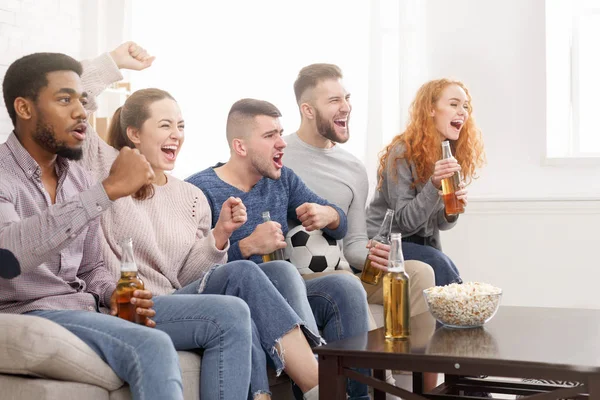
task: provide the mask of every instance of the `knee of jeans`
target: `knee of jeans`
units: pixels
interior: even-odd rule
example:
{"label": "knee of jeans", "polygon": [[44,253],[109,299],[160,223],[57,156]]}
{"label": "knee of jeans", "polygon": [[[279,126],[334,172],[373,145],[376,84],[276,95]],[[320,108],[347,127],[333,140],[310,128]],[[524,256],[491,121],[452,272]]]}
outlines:
{"label": "knee of jeans", "polygon": [[405,262],[406,271],[411,281],[419,283],[419,287],[422,287],[422,289],[426,289],[430,287],[435,286],[435,274],[433,268],[428,264],[420,261],[414,260],[410,260]]}
{"label": "knee of jeans", "polygon": [[285,261],[273,261],[268,263],[268,270],[267,274],[272,281],[278,281],[278,283],[284,283],[292,285],[298,285],[304,288],[304,281],[302,277],[295,266],[289,262]]}
{"label": "knee of jeans", "polygon": [[242,331],[242,333],[250,335],[251,333],[251,317],[250,310],[246,302],[243,300],[234,296],[222,295],[222,299],[219,299],[222,310],[219,314],[219,318],[215,319],[222,331]]}
{"label": "knee of jeans", "polygon": [[146,347],[156,349],[163,349],[167,350],[172,348],[174,353],[175,351],[172,340],[168,334],[164,332],[157,329],[144,329],[143,334],[141,331],[139,335],[141,339],[138,343],[143,343],[143,347]]}
{"label": "knee of jeans", "polygon": [[446,254],[439,250],[433,248],[429,248],[431,253],[429,259],[433,261],[429,264],[437,263],[439,265],[451,265],[452,263],[450,259]]}
{"label": "knee of jeans", "polygon": [[331,283],[329,292],[335,297],[337,301],[342,301],[346,304],[354,304],[354,306],[359,307],[364,306],[365,309],[368,308],[366,294],[360,280],[354,275],[348,272],[349,273],[341,273],[330,275]]}
{"label": "knee of jeans", "polygon": [[223,267],[227,268],[230,273],[234,274],[233,276],[245,278],[246,277],[256,276],[256,274],[260,269],[257,264],[252,261],[248,260],[237,260],[226,263]]}

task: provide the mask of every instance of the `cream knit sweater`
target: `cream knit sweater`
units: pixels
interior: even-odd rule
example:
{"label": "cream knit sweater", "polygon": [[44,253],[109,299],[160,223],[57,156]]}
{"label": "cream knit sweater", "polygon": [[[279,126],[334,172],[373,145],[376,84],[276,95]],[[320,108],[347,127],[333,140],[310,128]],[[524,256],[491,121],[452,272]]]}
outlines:
{"label": "cream knit sweater", "polygon": [[[107,266],[114,275],[116,281],[119,277],[121,249],[118,243],[124,238],[129,237],[133,239],[134,253],[140,275],[147,289],[155,295],[162,295],[170,293],[202,277],[207,270],[214,265],[226,262],[228,247],[220,251],[216,248],[213,234],[211,230],[211,212],[210,207],[202,191],[194,186],[169,175],[167,184],[163,186],[154,185],[155,193],[151,199],[139,201],[130,197],[122,198],[114,202],[111,208],[103,213],[101,222],[104,235],[103,254]],[[92,112],[97,109],[95,98],[111,83],[121,80],[122,76],[113,60],[107,53],[93,60],[84,62],[83,85],[89,96],[88,110]],[[95,180],[102,180],[106,178],[118,151],[104,142],[90,126],[84,146],[84,153],[81,163],[93,176]]]}

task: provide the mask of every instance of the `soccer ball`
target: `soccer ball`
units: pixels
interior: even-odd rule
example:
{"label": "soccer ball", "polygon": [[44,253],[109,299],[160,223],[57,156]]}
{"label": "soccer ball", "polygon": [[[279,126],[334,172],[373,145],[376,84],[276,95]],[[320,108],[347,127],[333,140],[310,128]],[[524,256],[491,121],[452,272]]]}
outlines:
{"label": "soccer ball", "polygon": [[320,230],[307,232],[302,225],[299,225],[288,231],[286,238],[287,246],[284,253],[286,260],[290,261],[299,271],[303,275],[318,272],[326,272],[335,270],[340,261],[341,255],[340,247],[335,239]]}

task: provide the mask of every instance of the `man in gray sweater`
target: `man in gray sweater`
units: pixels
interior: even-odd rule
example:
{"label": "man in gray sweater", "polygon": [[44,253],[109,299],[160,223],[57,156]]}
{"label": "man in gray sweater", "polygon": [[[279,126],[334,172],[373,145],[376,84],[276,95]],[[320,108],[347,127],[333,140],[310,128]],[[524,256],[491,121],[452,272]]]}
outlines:
{"label": "man in gray sweater", "polygon": [[[301,115],[301,124],[297,132],[284,137],[287,144],[284,163],[296,173],[313,192],[341,208],[347,214],[347,233],[343,240],[343,261],[355,271],[362,270],[367,255],[372,261],[372,265],[385,271],[388,263],[382,262],[382,258],[387,259],[390,247],[378,248],[370,247],[367,232],[365,207],[368,195],[368,181],[366,169],[360,160],[338,145],[349,140],[349,119],[351,111],[350,96],[342,82],[343,75],[338,66],[330,64],[313,64],[302,68],[294,85],[295,96]],[[434,272],[430,266],[420,261],[405,261],[405,268],[410,278],[410,305],[411,315],[417,315],[427,311],[427,306],[421,291],[435,285]],[[368,303],[383,304],[382,279],[378,285],[363,284],[367,293]],[[429,389],[436,386],[437,374],[424,374],[425,387]],[[387,381],[393,384],[393,379],[388,374]]]}
{"label": "man in gray sweater", "polygon": [[[302,68],[294,85],[294,91],[301,115],[301,124],[297,132],[284,137],[287,144],[284,163],[298,175],[313,192],[341,208],[347,214],[347,233],[343,240],[343,261],[355,271],[362,270],[366,257],[371,258],[373,266],[387,271],[387,262],[381,262],[382,258],[387,259],[389,248],[378,248],[370,247],[367,232],[365,207],[368,195],[368,181],[366,169],[360,160],[338,145],[349,140],[349,123],[351,111],[350,96],[342,82],[342,73],[338,66],[330,64],[313,64]],[[421,291],[435,285],[434,272],[430,266],[420,261],[405,261],[405,268],[410,278],[410,309],[413,316],[427,311],[427,306]],[[382,279],[378,285],[363,284],[367,293],[368,303],[383,304]],[[425,385],[428,389],[436,386],[437,374],[424,374]],[[393,382],[389,374],[386,380]]]}
{"label": "man in gray sweater", "polygon": [[[387,256],[387,249],[369,249],[369,240],[367,233],[365,208],[368,195],[368,181],[366,169],[360,160],[338,145],[349,140],[350,95],[343,86],[341,69],[331,64],[314,64],[303,68],[300,72],[294,86],[296,98],[301,114],[301,125],[297,132],[284,137],[287,144],[284,163],[300,176],[307,186],[318,195],[339,206],[347,215],[348,232],[343,240],[343,257],[354,270],[362,270],[366,257],[372,255],[374,261]],[[419,261],[407,261],[404,266],[410,278],[411,304],[411,314],[416,315],[426,311],[427,307],[422,294],[422,290],[435,285],[433,270],[429,265]],[[383,304],[382,287],[378,285],[364,285],[367,292],[369,303]],[[385,263],[371,263],[381,269],[387,270]]]}

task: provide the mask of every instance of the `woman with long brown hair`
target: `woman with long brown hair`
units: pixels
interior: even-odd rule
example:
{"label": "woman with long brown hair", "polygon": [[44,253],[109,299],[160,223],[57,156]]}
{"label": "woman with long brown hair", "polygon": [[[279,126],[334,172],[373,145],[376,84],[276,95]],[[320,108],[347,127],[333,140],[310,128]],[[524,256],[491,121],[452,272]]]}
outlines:
{"label": "woman with long brown hair", "polygon": [[[284,370],[301,389],[306,399],[318,399],[318,365],[310,346],[323,343],[318,331],[309,329],[258,266],[250,260],[227,261],[230,234],[246,222],[246,209],[240,199],[231,197],[223,204],[220,216],[213,229],[209,204],[201,190],[167,173],[173,169],[185,139],[185,124],[178,103],[168,92],[158,89],[142,89],[133,93],[113,115],[106,144],[92,128],[88,129],[82,162],[97,180],[107,175],[119,151],[135,151],[144,156],[154,174],[153,182],[132,196],[119,199],[102,215],[101,224],[104,235],[102,249],[105,264],[117,277],[122,251],[118,243],[124,238],[132,238],[137,268],[146,288],[153,293],[156,328],[169,334],[177,350],[203,349],[200,392],[202,399],[270,399],[267,371],[267,361],[275,367],[277,374]],[[146,52],[134,43],[125,43],[112,52],[83,63],[82,83],[89,100],[86,107],[90,113],[96,110],[96,96],[113,83],[123,78],[119,69],[145,70],[152,62]],[[297,282],[290,284],[295,296],[306,301],[301,306],[310,309],[303,282],[299,274]],[[229,327],[242,324],[246,315],[249,328],[238,334]],[[297,269],[285,261],[272,261],[280,270]],[[232,308],[243,305],[240,310]]]}
{"label": "woman with long brown hair", "polygon": [[[469,91],[462,82],[446,79],[428,81],[419,89],[410,109],[410,119],[404,132],[394,137],[381,153],[379,161],[377,190],[367,210],[367,224],[369,237],[374,237],[388,208],[395,209],[393,231],[403,233],[403,251],[406,259],[416,259],[430,264],[435,272],[437,286],[462,281],[455,265],[442,251],[439,231],[451,229],[458,221],[458,215],[447,215],[440,194],[442,180],[451,177],[458,171],[463,179],[456,194],[463,206],[467,206],[467,186],[477,176],[476,171],[484,164],[485,160],[481,135],[471,114],[473,110]],[[450,144],[454,158],[442,159],[442,142],[447,140]]]}

